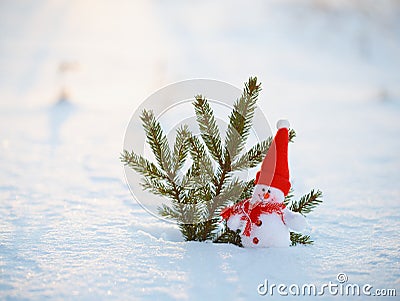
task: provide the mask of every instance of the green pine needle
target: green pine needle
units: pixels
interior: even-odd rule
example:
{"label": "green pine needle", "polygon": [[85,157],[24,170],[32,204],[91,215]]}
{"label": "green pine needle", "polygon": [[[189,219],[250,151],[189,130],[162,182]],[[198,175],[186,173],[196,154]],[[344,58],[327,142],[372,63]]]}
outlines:
{"label": "green pine needle", "polygon": [[209,151],[213,159],[218,162],[220,166],[223,166],[222,155],[222,150],[220,134],[214,115],[213,111],[210,106],[207,100],[200,95],[196,95],[196,99],[193,103],[195,109],[196,117],[200,130],[201,136]]}
{"label": "green pine needle", "polygon": [[290,210],[301,213],[301,214],[305,215],[311,212],[317,206],[323,202],[321,198],[323,193],[319,190],[316,191],[312,190],[309,194],[305,195],[298,201],[292,202],[290,206]]}
{"label": "green pine needle", "polygon": [[235,178],[230,181],[230,182],[226,184],[219,195],[215,196],[210,204],[209,209],[210,207],[210,212],[214,213],[215,211],[219,210],[228,205],[228,203],[236,201],[243,192],[246,186],[246,182],[244,182],[238,179],[239,178]]}
{"label": "green pine needle", "polygon": [[240,230],[235,231],[228,229],[230,228],[225,227],[225,230],[216,237],[213,242],[216,243],[225,243],[232,244],[236,245],[240,247],[243,247],[241,240],[240,234]]}
{"label": "green pine needle", "polygon": [[179,217],[179,213],[174,210],[168,206],[164,204],[162,204],[158,209],[159,214],[164,217],[171,219],[178,219]]}
{"label": "green pine needle", "polygon": [[146,190],[150,191],[156,195],[165,196],[171,199],[175,199],[176,195],[176,192],[170,186],[163,182],[149,177],[144,177],[142,180],[142,187]]}
{"label": "green pine needle", "polygon": [[189,139],[190,150],[190,154],[193,161],[194,167],[195,168],[199,170],[201,170],[201,175],[205,175],[210,181],[214,176],[214,170],[211,159],[209,157],[202,142],[201,142],[197,136],[192,135]]}
{"label": "green pine needle", "polygon": [[290,129],[289,132],[289,142],[294,142],[294,138],[296,137],[296,133],[294,129]]}
{"label": "green pine needle", "polygon": [[240,196],[234,203],[236,203],[249,198],[252,196],[255,184],[255,179],[251,179],[246,182],[242,193]]}
{"label": "green pine needle", "polygon": [[151,179],[164,180],[168,179],[168,176],[154,164],[146,159],[140,155],[138,155],[133,152],[130,153],[126,150],[124,150],[120,158],[123,163],[142,175]]}
{"label": "green pine needle", "polygon": [[229,162],[230,163],[234,161],[243,148],[248,137],[251,127],[259,92],[261,91],[261,85],[257,83],[257,78],[255,77],[249,79],[245,86],[242,96],[234,103],[233,110],[230,116],[228,128],[226,133],[225,144],[225,150],[224,155],[225,159],[225,163]]}
{"label": "green pine needle", "polygon": [[290,188],[289,193],[285,196],[284,203],[287,207],[288,206],[294,196],[294,192],[293,188]]}
{"label": "green pine needle", "polygon": [[291,232],[290,233],[291,246],[295,246],[299,244],[308,245],[313,244],[313,239],[312,241],[309,235],[303,235],[299,233]]}
{"label": "green pine needle", "polygon": [[171,153],[167,138],[163,132],[160,123],[156,119],[152,111],[143,110],[141,118],[148,142],[157,161],[160,168],[164,171],[170,176],[172,176]]}
{"label": "green pine needle", "polygon": [[189,139],[191,134],[189,130],[187,125],[184,125],[177,130],[177,135],[176,135],[174,147],[172,159],[173,161],[173,175],[175,176],[178,170],[180,170],[185,162],[189,151]]}

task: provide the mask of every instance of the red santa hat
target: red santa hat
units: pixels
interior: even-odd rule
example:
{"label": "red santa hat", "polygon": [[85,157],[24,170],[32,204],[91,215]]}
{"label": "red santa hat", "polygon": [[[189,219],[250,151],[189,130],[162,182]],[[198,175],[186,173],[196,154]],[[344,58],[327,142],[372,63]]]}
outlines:
{"label": "red santa hat", "polygon": [[261,165],[261,169],[256,176],[255,184],[264,184],[281,190],[285,196],[288,194],[291,186],[289,179],[288,154],[288,150],[289,134],[288,129],[290,125],[287,120],[279,120],[277,124],[278,130],[272,143]]}

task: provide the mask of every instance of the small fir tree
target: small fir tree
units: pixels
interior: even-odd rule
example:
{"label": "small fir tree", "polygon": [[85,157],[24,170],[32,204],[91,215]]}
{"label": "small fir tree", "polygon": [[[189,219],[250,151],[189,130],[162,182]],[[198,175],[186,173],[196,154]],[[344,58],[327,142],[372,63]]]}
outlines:
{"label": "small fir tree", "polygon": [[[185,240],[190,241],[199,241],[212,240],[219,243],[231,243],[241,246],[241,240],[238,232],[232,231],[226,227],[226,222],[221,227],[219,214],[224,207],[250,197],[254,186],[254,179],[247,181],[239,179],[234,173],[256,167],[263,159],[269,148],[272,141],[272,136],[258,143],[247,151],[243,152],[250,131],[258,97],[261,87],[255,77],[249,79],[245,86],[241,97],[235,100],[224,140],[221,137],[212,108],[206,98],[201,95],[196,96],[193,104],[200,133],[200,137],[193,134],[185,124],[177,130],[174,146],[171,148],[159,122],[152,111],[143,110],[141,117],[147,140],[156,160],[155,164],[132,151],[124,150],[120,160],[142,176],[141,186],[146,190],[171,200],[171,206],[164,204],[159,208],[159,212],[162,216],[176,221]],[[315,207],[321,203],[321,191],[312,191],[297,201],[290,201],[294,197],[291,193],[286,197],[285,202],[291,209],[304,215],[310,213]],[[300,244],[312,244],[310,236],[292,232],[290,237],[293,245]],[[183,167],[190,156],[191,166],[184,172]],[[291,142],[295,136],[294,130],[290,130],[289,137]]]}

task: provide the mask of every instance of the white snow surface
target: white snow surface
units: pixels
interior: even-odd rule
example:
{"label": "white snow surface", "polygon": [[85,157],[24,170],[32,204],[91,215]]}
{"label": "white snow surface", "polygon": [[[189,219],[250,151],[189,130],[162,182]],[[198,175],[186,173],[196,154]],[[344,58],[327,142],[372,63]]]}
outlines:
{"label": "white snow surface", "polygon": [[[0,300],[259,300],[273,297],[257,295],[257,286],[266,279],[271,283],[321,285],[336,280],[337,273],[347,273],[348,283],[369,284],[375,289],[395,288],[400,295],[400,191],[399,186],[400,150],[400,89],[400,23],[398,1],[373,1],[256,1],[252,4],[241,1],[203,1],[199,2],[161,1],[20,1],[6,0],[0,2]],[[251,75],[257,75],[263,84],[259,104],[273,125],[278,119],[287,118],[298,134],[289,148],[291,178],[297,199],[313,188],[322,189],[325,202],[307,217],[314,245],[272,249],[247,249],[225,244],[184,242],[175,226],[157,219],[135,202],[125,182],[122,165],[119,160],[125,128],[133,111],[144,98],[163,85],[188,78],[214,78],[240,86]],[[79,67],[62,78],[57,75],[58,64],[64,61],[76,62]],[[69,87],[71,103],[55,104],[61,83]],[[360,301],[364,297],[343,297]],[[338,299],[326,293],[323,298]],[[273,298],[288,298],[275,293]]]}

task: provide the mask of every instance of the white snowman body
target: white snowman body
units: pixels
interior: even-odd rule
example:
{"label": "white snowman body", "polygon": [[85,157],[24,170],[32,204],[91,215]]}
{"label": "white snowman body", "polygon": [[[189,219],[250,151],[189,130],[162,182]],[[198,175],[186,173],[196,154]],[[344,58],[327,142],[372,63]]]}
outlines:
{"label": "white snowman body", "polygon": [[249,236],[241,234],[242,245],[245,247],[288,247],[290,244],[290,233],[288,228],[282,221],[281,216],[275,213],[268,214],[261,214],[259,218],[261,222],[260,226],[255,225],[253,226]]}
{"label": "white snowman body", "polygon": [[[292,211],[287,208],[284,208],[276,212],[266,213],[260,214],[258,219],[255,223],[251,221],[251,226],[250,235],[245,235],[243,230],[249,221],[249,218],[245,212],[232,214],[227,221],[227,226],[232,230],[240,229],[243,247],[287,247],[291,245],[290,236],[290,229],[296,231],[301,231],[306,227],[307,223],[304,217],[300,214]],[[252,198],[248,201],[250,208],[257,206],[257,204],[268,204],[282,206],[284,199],[284,193],[279,189],[262,184],[257,184],[254,189]]]}

